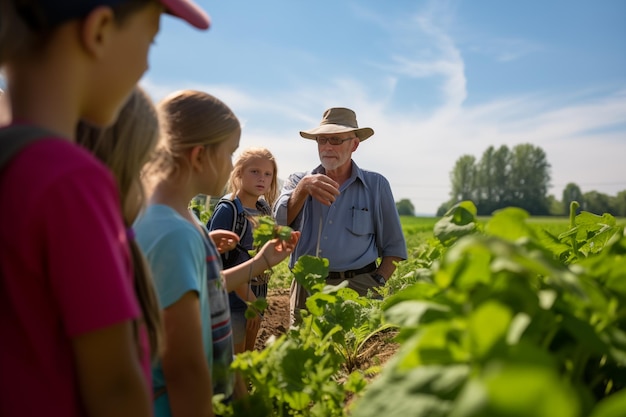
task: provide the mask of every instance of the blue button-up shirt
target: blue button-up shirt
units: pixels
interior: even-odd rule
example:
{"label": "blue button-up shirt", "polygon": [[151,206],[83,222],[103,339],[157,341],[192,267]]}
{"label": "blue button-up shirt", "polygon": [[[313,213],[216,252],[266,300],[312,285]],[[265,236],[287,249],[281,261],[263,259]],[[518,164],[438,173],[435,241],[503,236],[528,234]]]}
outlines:
{"label": "blue button-up shirt", "polygon": [[[359,269],[381,257],[391,256],[407,259],[406,244],[391,188],[386,178],[377,173],[360,169],[352,160],[352,176],[339,187],[340,194],[330,206],[326,206],[309,196],[300,212],[289,227],[302,232],[301,237],[290,259],[289,266],[293,267],[297,259],[303,255],[318,256],[329,259],[329,271],[342,271]],[[273,209],[277,224],[285,225],[287,221],[287,203],[298,182],[306,175],[326,172],[321,165],[312,171],[292,174],[286,181]]]}

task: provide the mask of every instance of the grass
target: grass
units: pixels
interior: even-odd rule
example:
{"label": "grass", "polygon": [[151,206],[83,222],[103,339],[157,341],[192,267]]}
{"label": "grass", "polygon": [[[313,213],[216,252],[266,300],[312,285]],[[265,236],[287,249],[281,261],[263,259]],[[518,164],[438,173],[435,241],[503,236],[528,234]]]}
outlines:
{"label": "grass", "polygon": [[439,219],[438,217],[426,217],[402,216],[400,217],[401,223],[408,249],[413,248],[421,244],[426,242],[433,237],[433,227]]}

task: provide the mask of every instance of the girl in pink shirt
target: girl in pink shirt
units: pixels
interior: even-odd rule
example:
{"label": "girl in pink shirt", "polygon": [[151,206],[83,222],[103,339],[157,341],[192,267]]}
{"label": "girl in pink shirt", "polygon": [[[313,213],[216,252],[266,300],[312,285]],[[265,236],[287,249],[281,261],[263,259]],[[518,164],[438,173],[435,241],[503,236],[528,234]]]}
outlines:
{"label": "girl in pink shirt", "polygon": [[76,126],[81,119],[98,126],[106,126],[114,121],[121,106],[147,67],[147,53],[159,29],[161,14],[166,10],[201,28],[208,27],[208,17],[188,0],[28,0],[3,0],[0,4],[0,64],[4,72],[11,111],[11,126],[0,129],[1,141],[15,141],[19,125],[42,129],[41,140],[24,148],[1,168],[0,180],[0,370],[0,413],[3,417],[20,416],[149,416],[152,410],[147,383],[142,374],[133,324],[142,315],[134,292],[128,244],[115,181],[108,169],[94,157],[74,143]]}

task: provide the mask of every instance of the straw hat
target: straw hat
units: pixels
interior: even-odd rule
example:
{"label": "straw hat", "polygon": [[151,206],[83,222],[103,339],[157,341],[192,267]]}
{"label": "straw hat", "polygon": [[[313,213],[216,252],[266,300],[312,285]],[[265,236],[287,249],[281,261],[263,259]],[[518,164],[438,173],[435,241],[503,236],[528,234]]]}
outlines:
{"label": "straw hat", "polygon": [[330,108],[325,111],[319,126],[307,131],[300,131],[300,134],[303,138],[315,140],[317,135],[338,133],[355,132],[356,135],[362,142],[374,134],[374,130],[368,127],[359,128],[357,122],[355,112],[347,108]]}

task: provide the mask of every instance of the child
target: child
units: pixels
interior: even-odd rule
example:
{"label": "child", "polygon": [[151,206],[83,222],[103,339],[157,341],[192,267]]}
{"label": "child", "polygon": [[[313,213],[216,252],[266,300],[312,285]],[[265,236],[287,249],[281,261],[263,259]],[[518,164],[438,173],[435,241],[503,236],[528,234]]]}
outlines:
{"label": "child", "polygon": [[163,314],[165,344],[161,360],[152,368],[156,399],[156,416],[183,415],[192,411],[199,415],[212,415],[212,394],[223,394],[227,400],[233,394],[234,380],[229,368],[233,358],[232,336],[227,293],[286,258],[297,242],[300,233],[294,233],[290,242],[282,244],[275,240],[267,243],[254,258],[225,272],[225,283],[222,278],[219,255],[206,229],[189,209],[189,203],[196,194],[217,194],[222,190],[232,169],[231,155],[238,148],[241,131],[238,119],[224,103],[209,94],[196,91],[181,91],[166,97],[158,106],[162,136],[152,161],[148,164],[146,173],[151,191],[148,207],[135,224],[136,237],[151,266]]}
{"label": "child", "polygon": [[[223,197],[218,203],[208,224],[209,230],[230,230],[236,233],[240,238],[240,244],[233,250],[222,255],[224,268],[232,267],[249,259],[248,251],[253,249],[253,228],[255,223],[253,217],[261,215],[271,215],[271,207],[276,198],[278,190],[277,179],[277,165],[274,157],[269,150],[262,148],[251,148],[242,152],[235,165],[230,177],[228,189],[229,194]],[[234,344],[236,354],[248,350],[253,350],[260,325],[261,317],[258,316],[250,320],[245,319],[246,301],[252,302],[258,297],[267,297],[267,275],[264,274],[253,279],[251,284],[242,285],[234,291],[229,293],[229,297]]]}
{"label": "child", "polygon": [[149,268],[143,255],[133,237],[132,225],[144,204],[145,195],[140,176],[141,171],[156,146],[159,130],[158,117],[152,101],[142,89],[137,86],[120,112],[114,125],[107,128],[96,128],[81,121],[77,130],[77,143],[88,149],[111,169],[120,191],[122,213],[127,232],[132,261],[135,291],[142,312],[143,324],[147,331],[151,357],[142,357],[142,363],[147,380],[151,382],[151,361],[157,360],[162,332],[160,310]]}
{"label": "child", "polygon": [[129,252],[114,179],[104,165],[74,142],[76,126],[81,118],[101,127],[114,121],[119,109],[147,67],[147,52],[157,32],[164,7],[198,26],[208,27],[207,17],[185,0],[101,0],[82,1],[32,0],[28,1],[4,0],[0,3],[0,63],[3,67],[12,115],[11,125],[0,130],[2,144],[22,141],[14,132],[39,129],[47,131],[40,140],[25,147],[3,166],[0,178],[0,323],[2,342],[0,354],[0,413],[3,417],[57,414],[67,416],[149,416],[151,412],[148,384],[142,373],[132,326],[140,313],[133,291]]}

